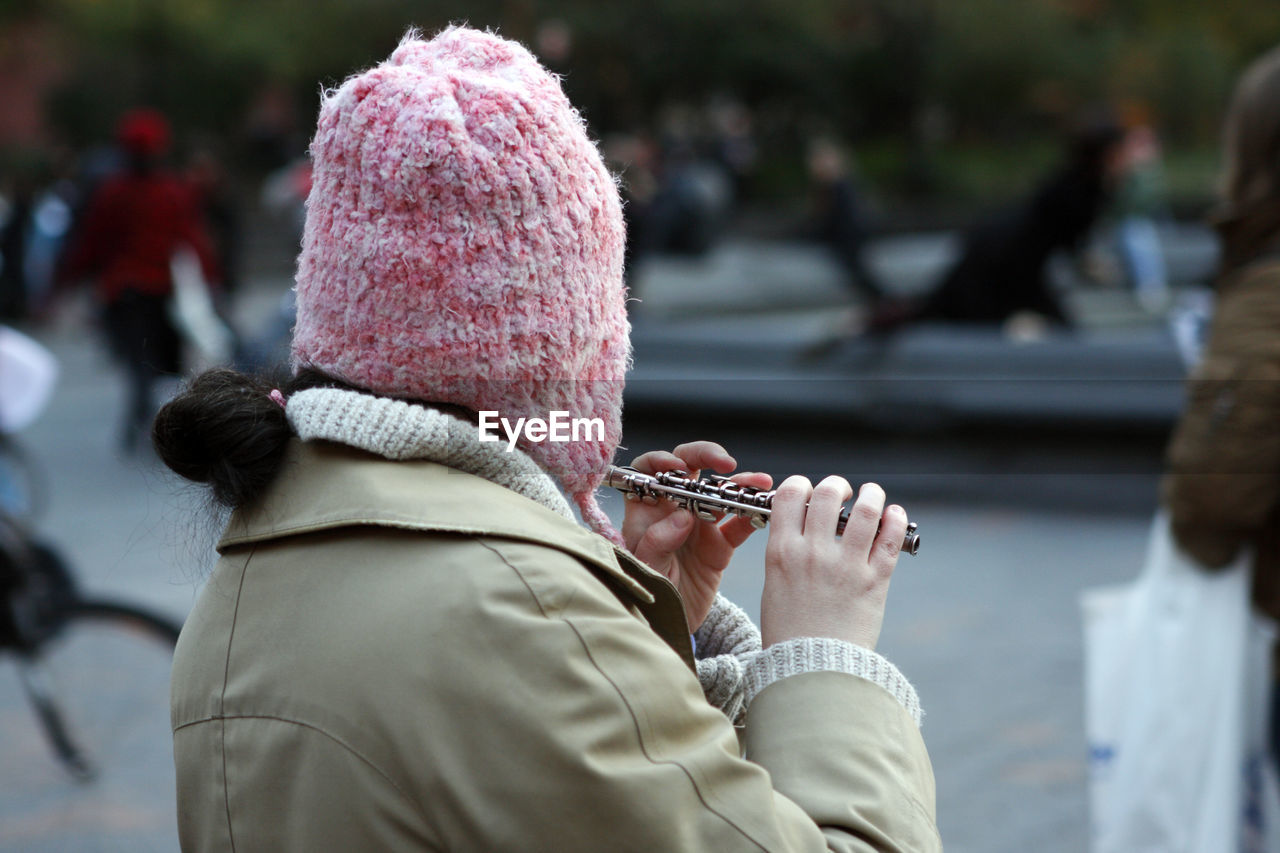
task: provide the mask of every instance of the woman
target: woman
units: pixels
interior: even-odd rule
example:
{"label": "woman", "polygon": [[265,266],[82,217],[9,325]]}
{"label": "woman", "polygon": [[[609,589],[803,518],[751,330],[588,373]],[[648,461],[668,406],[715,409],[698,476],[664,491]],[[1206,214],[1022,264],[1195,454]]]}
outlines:
{"label": "woman", "polygon": [[[1278,47],[1254,62],[1238,83],[1224,127],[1225,167],[1221,203],[1214,217],[1221,244],[1213,320],[1205,353],[1190,382],[1188,403],[1168,450],[1169,472],[1162,486],[1176,541],[1205,567],[1228,566],[1243,546],[1253,551],[1253,602],[1262,612],[1280,619],[1280,431],[1275,427],[1280,417],[1280,51]],[[1272,752],[1280,757],[1280,702],[1272,702]]]}
{"label": "woman", "polygon": [[127,162],[121,173],[107,180],[90,198],[82,225],[58,276],[64,283],[92,277],[112,352],[125,369],[129,389],[119,444],[127,456],[143,441],[156,410],[154,387],[160,377],[180,373],[182,341],[170,317],[174,290],[172,267],[174,255],[186,249],[196,253],[207,281],[218,281],[219,275],[204,221],[184,183],[160,165],[170,143],[169,124],[161,114],[145,108],[128,112],[119,123],[116,138]]}
{"label": "woman", "polygon": [[909,322],[928,321],[1005,326],[1007,332],[1016,327],[1009,322],[1027,313],[1065,330],[1076,324],[1055,289],[1049,274],[1050,259],[1058,252],[1081,254],[1084,242],[1111,198],[1118,172],[1118,154],[1123,137],[1120,127],[1105,115],[1081,119],[1066,138],[1063,161],[1024,198],[984,216],[966,230],[958,256],[931,290],[915,303],[882,303],[870,318],[869,329],[886,333]]}
{"label": "woman", "polygon": [[[776,498],[760,631],[715,591],[732,551],[751,531],[745,519],[706,522],[666,506],[632,505],[618,534],[593,498],[620,439],[621,387],[630,354],[622,275],[623,224],[616,186],[557,83],[522,47],[489,34],[452,27],[428,42],[410,35],[387,61],[325,96],[312,152],[316,168],[298,274],[293,382],[276,390],[227,371],[204,375],[162,412],[154,431],[161,458],[235,509],[219,547],[222,556],[188,621],[174,659],[173,708],[181,836],[184,850],[690,850],[937,849],[932,771],[919,732],[915,690],[874,648],[906,518],[875,486],[863,487],[843,538],[833,534],[847,482],[787,480]],[[518,432],[518,449],[479,438],[479,412],[517,421],[562,412],[603,426],[562,443]],[[640,470],[733,470],[736,462],[717,444],[697,442],[635,459]],[[767,475],[741,474],[738,482],[767,487]],[[558,481],[590,529],[578,527]],[[733,723],[745,719],[743,759]]]}

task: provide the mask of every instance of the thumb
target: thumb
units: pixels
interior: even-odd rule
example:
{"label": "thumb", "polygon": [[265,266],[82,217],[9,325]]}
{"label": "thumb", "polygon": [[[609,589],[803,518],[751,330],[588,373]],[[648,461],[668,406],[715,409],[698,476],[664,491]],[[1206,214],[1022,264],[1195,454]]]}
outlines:
{"label": "thumb", "polygon": [[694,527],[692,512],[682,509],[674,512],[649,527],[639,540],[634,551],[636,558],[652,567],[663,565],[688,539]]}

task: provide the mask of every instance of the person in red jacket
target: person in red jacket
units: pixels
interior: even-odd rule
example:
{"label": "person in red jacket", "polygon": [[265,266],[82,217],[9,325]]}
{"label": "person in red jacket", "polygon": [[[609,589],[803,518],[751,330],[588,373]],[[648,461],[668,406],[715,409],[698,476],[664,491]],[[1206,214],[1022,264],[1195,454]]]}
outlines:
{"label": "person in red jacket", "polygon": [[168,314],[173,288],[171,263],[175,253],[189,248],[199,257],[207,281],[215,281],[218,277],[210,240],[191,192],[179,178],[160,166],[170,140],[169,124],[161,114],[147,108],[127,112],[117,128],[117,141],[127,162],[121,173],[105,181],[89,199],[81,226],[66,255],[60,277],[63,282],[91,278],[112,352],[126,369],[129,390],[122,437],[123,450],[130,454],[147,434],[156,407],[153,398],[155,381],[161,376],[181,371],[181,339]]}

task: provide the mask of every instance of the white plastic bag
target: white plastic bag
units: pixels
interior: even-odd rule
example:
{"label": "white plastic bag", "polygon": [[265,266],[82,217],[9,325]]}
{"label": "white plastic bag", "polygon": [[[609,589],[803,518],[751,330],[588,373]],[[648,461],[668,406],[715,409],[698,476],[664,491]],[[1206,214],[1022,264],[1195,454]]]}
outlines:
{"label": "white plastic bag", "polygon": [[9,327],[0,326],[0,433],[15,433],[32,423],[44,409],[52,393],[58,373],[57,361],[45,347],[33,339]]}
{"label": "white plastic bag", "polygon": [[234,334],[216,311],[197,256],[189,247],[176,251],[171,260],[171,272],[174,289],[171,305],[171,318],[185,341],[191,344],[203,362],[210,364],[225,364],[230,362],[234,353]]}
{"label": "white plastic bag", "polygon": [[1223,572],[1207,573],[1179,551],[1173,541],[1167,516],[1161,511],[1154,520],[1144,569],[1134,584],[1087,590],[1081,596],[1085,633],[1085,725],[1090,754],[1091,850],[1095,853],[1263,853],[1276,833],[1280,807],[1272,767],[1266,753],[1266,727],[1270,685],[1268,668],[1274,629],[1250,610],[1248,555]]}

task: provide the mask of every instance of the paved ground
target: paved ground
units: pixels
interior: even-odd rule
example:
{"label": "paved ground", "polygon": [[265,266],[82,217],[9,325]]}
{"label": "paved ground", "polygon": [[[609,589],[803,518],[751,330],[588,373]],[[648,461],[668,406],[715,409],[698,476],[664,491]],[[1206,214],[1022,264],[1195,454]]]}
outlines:
{"label": "paved ground", "polygon": [[[1087,846],[1079,620],[1075,598],[1082,588],[1132,577],[1143,551],[1159,460],[1151,442],[1047,445],[963,434],[948,440],[855,433],[829,421],[819,425],[720,426],[719,432],[747,465],[781,474],[838,472],[882,480],[921,525],[925,546],[897,574],[881,648],[916,682],[927,711],[924,731],[938,776],[939,824],[950,851],[1076,853]],[[93,338],[73,324],[45,334],[65,366],[63,380],[48,414],[22,437],[48,471],[51,502],[40,528],[61,546],[91,588],[134,597],[180,618],[194,601],[217,528],[196,497],[160,473],[151,459],[121,460],[114,449],[119,387]],[[91,785],[74,784],[58,770],[39,741],[9,665],[0,661],[0,734],[7,757],[0,764],[0,851],[173,851],[172,772],[165,746],[163,691],[147,680],[148,663],[115,663],[110,682],[130,689],[105,703],[125,707],[143,695],[151,728],[112,739],[103,778]],[[628,425],[627,445],[637,450],[715,431],[717,422],[675,410]],[[758,608],[761,535],[742,551],[726,579],[726,591],[750,610]],[[280,282],[261,282],[242,310],[250,328],[265,324],[264,310],[277,298]]]}

